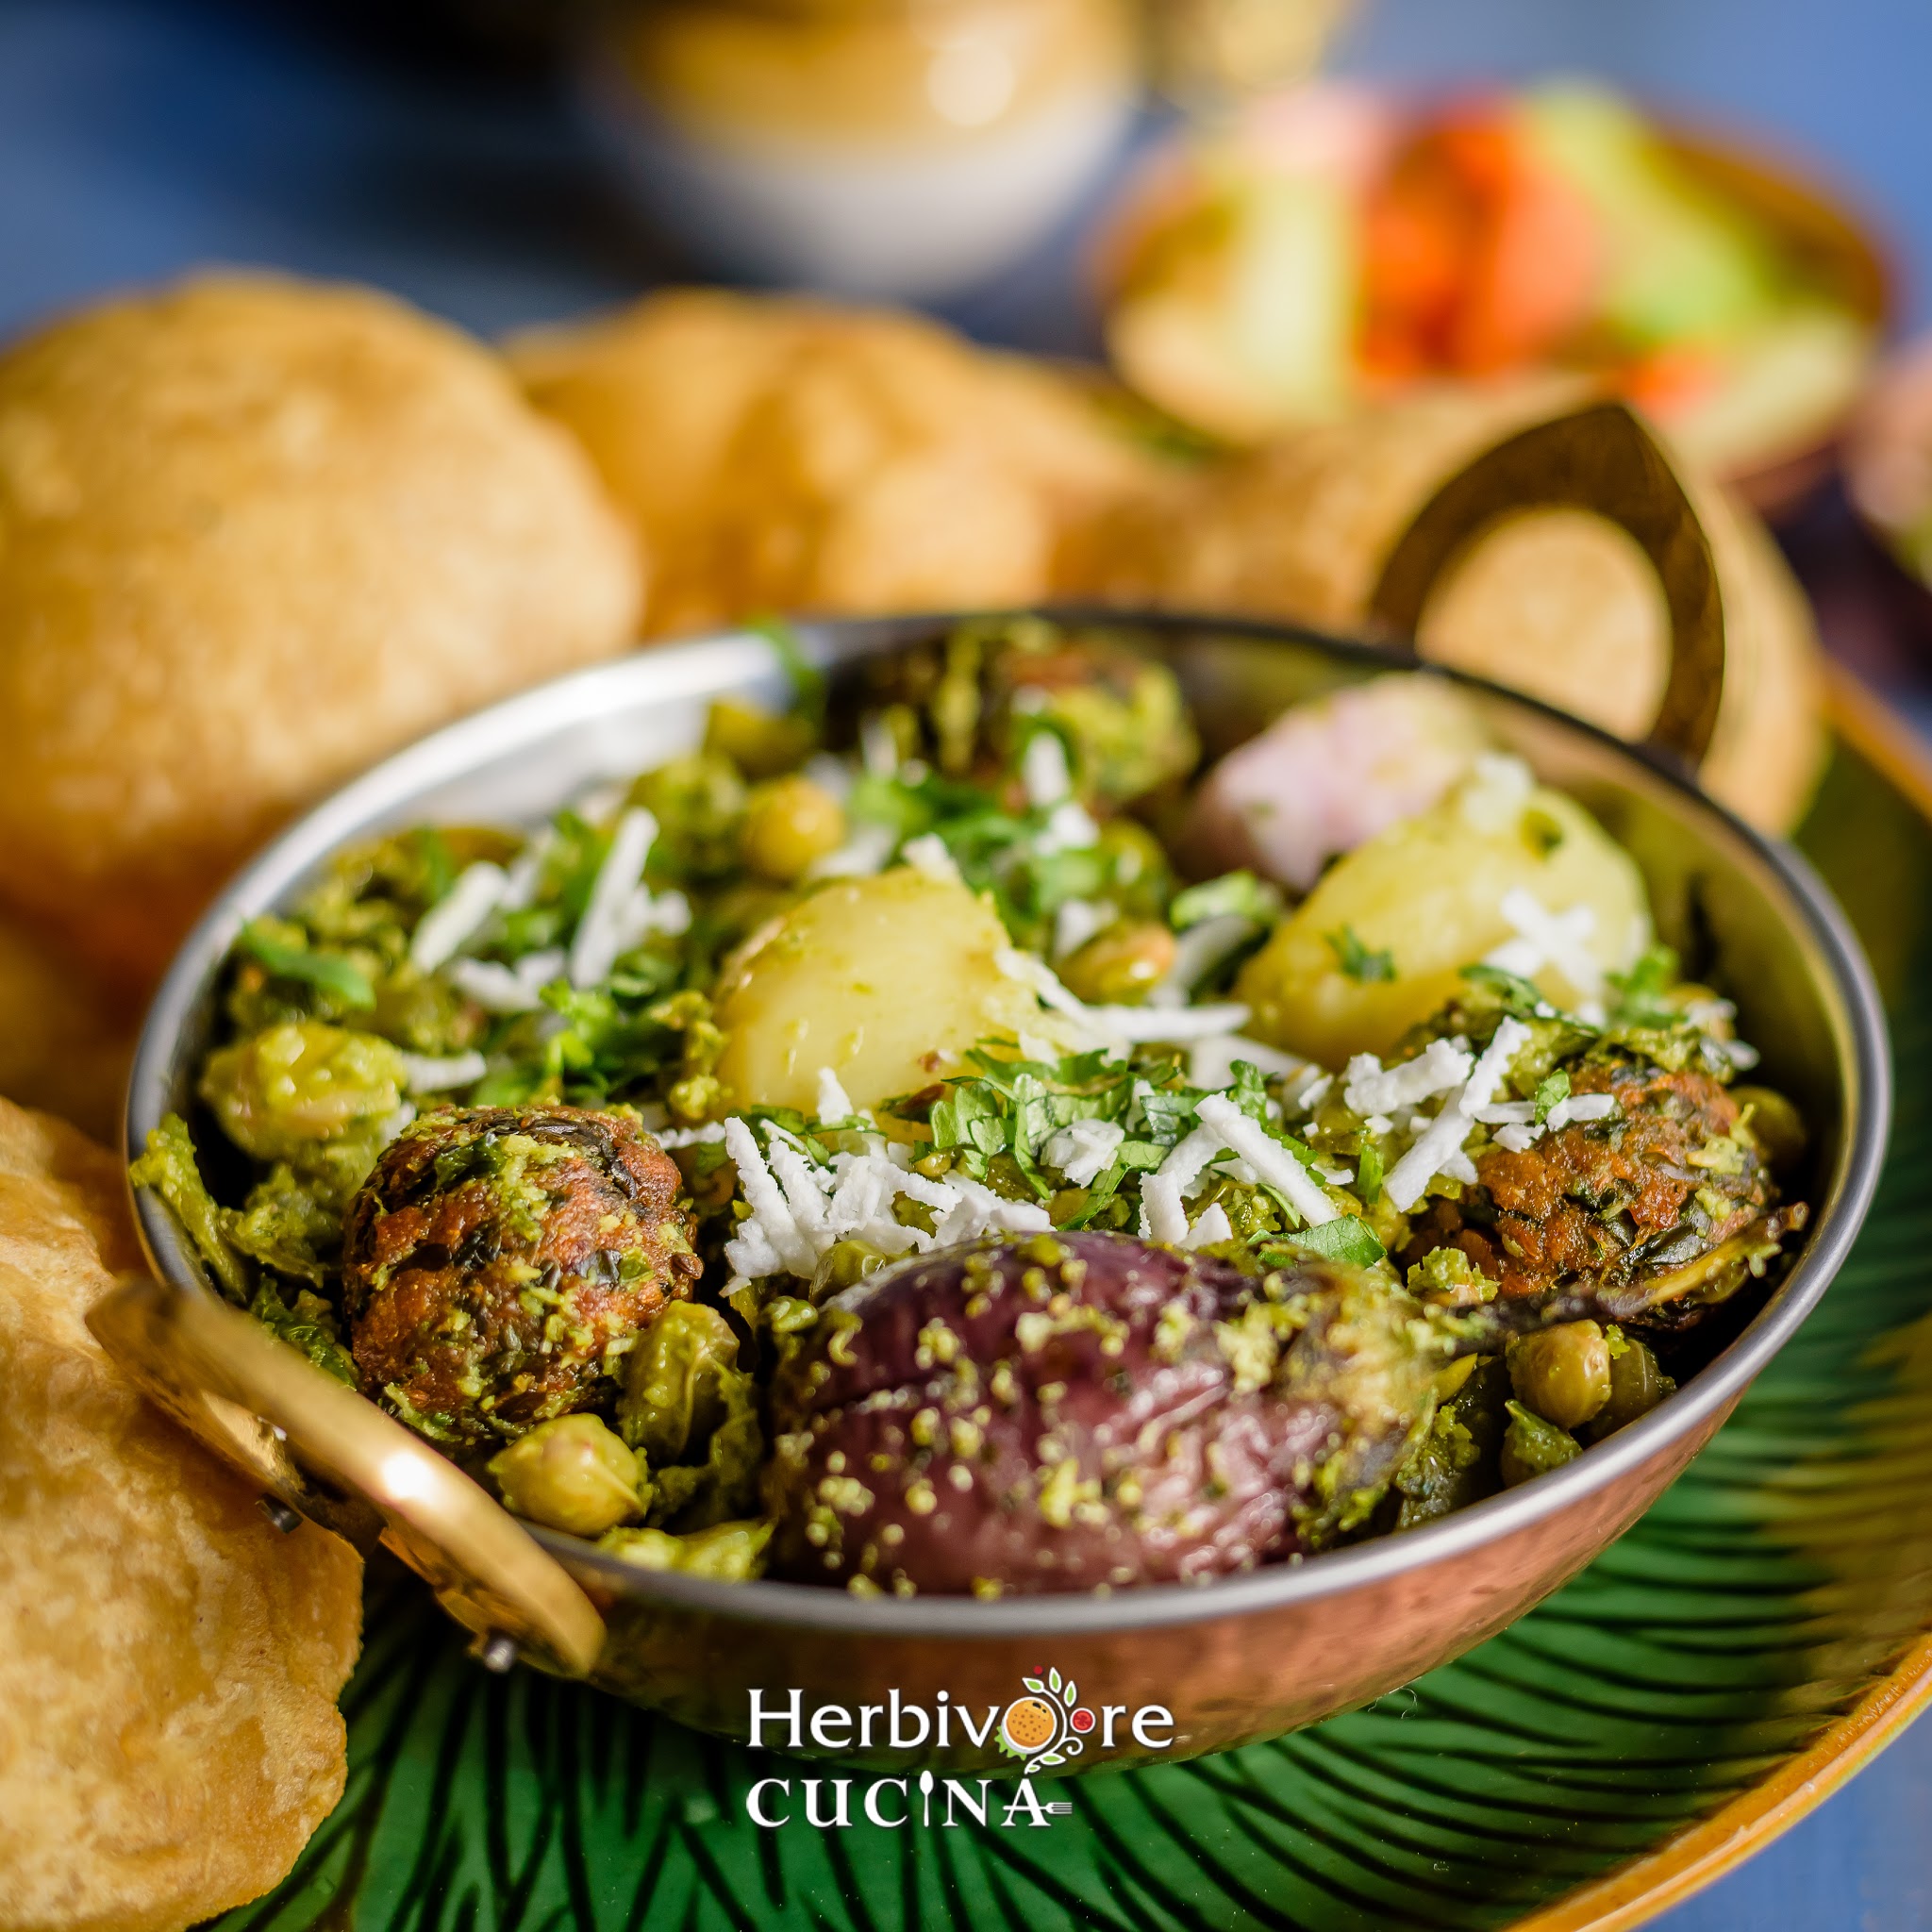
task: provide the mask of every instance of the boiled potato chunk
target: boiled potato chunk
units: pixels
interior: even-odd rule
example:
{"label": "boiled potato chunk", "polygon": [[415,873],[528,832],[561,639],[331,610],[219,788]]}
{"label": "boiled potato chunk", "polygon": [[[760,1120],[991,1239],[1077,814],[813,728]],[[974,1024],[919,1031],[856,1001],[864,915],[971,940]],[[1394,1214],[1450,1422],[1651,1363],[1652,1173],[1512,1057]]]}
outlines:
{"label": "boiled potato chunk", "polygon": [[1034,992],[1000,970],[998,956],[1010,942],[995,912],[964,886],[905,868],[829,885],[791,909],[732,971],[720,993],[718,1018],[729,1040],[718,1071],[739,1106],[765,1105],[815,1112],[820,1069],[831,1068],[857,1107],[869,1108],[928,1085],[940,1074],[958,1069],[967,1051],[986,1039],[1016,1040],[1021,1028],[1045,1031]]}
{"label": "boiled potato chunk", "polygon": [[[1255,1008],[1250,1030],[1260,1039],[1338,1069],[1356,1053],[1386,1054],[1410,1026],[1429,1017],[1460,989],[1460,971],[1519,936],[1502,908],[1505,896],[1521,888],[1552,915],[1588,906],[1593,918],[1580,948],[1602,970],[1625,970],[1649,941],[1651,927],[1645,886],[1633,861],[1574,800],[1529,782],[1514,760],[1486,760],[1483,771],[1429,811],[1388,828],[1337,862],[1244,971],[1235,995]],[[1575,984],[1554,963],[1531,975],[1554,1003],[1573,1008],[1600,989]]]}

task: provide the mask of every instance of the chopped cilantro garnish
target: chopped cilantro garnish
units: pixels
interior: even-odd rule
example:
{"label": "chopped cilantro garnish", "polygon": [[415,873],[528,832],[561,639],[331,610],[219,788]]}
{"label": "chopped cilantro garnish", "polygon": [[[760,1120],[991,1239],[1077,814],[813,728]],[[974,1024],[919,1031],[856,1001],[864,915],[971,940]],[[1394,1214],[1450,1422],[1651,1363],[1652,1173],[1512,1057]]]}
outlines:
{"label": "chopped cilantro garnish", "polygon": [[1559,1068],[1549,1074],[1539,1083],[1534,1095],[1535,1121],[1540,1124],[1545,1122],[1552,1111],[1570,1096],[1572,1089],[1571,1078],[1567,1070]]}
{"label": "chopped cilantro garnish", "polygon": [[460,871],[447,839],[434,826],[418,827],[413,835],[417,852],[423,867],[425,905],[433,907],[445,897],[455,886]]}
{"label": "chopped cilantro garnish", "polygon": [[1393,981],[1397,975],[1392,951],[1370,949],[1349,924],[1324,936],[1343,974],[1357,984],[1374,984]]}
{"label": "chopped cilantro garnish", "polygon": [[1520,1019],[1551,1017],[1556,1010],[1532,982],[1504,969],[1486,964],[1462,967],[1460,976],[1473,985],[1484,990],[1495,998],[1508,1015]]}
{"label": "chopped cilantro garnish", "polygon": [[[932,1104],[929,1120],[936,1150],[954,1152],[957,1165],[972,1178],[984,1181],[990,1162],[1003,1155],[1010,1158],[1034,1192],[1043,1200],[1055,1191],[1041,1171],[1040,1162],[1046,1142],[1075,1120],[1123,1120],[1133,1103],[1135,1077],[1131,1070],[1097,1052],[1067,1057],[1057,1062],[1003,1059],[977,1050],[970,1056],[976,1076],[948,1080],[944,1097]],[[1155,1166],[1167,1148],[1156,1149]],[[1119,1175],[1101,1196],[1119,1185]],[[888,1103],[894,1111],[908,1103]]]}
{"label": "chopped cilantro garnish", "polygon": [[275,938],[260,919],[249,921],[239,937],[237,945],[276,977],[317,987],[351,1008],[369,1008],[375,1005],[375,993],[367,976],[354,962],[340,954],[314,950]]}
{"label": "chopped cilantro garnish", "polygon": [[1357,1159],[1357,1190],[1365,1206],[1373,1208],[1380,1194],[1384,1174],[1384,1161],[1379,1146],[1373,1141],[1365,1141]]}
{"label": "chopped cilantro garnish", "polygon": [[1232,1066],[1233,1084],[1227,1096],[1250,1118],[1268,1125],[1268,1108],[1269,1098],[1264,1078],[1254,1063],[1237,1059]]}
{"label": "chopped cilantro garnish", "polygon": [[1366,1221],[1352,1215],[1343,1215],[1318,1226],[1305,1229],[1289,1238],[1295,1250],[1330,1260],[1363,1267],[1372,1266],[1385,1257],[1386,1250]]}
{"label": "chopped cilantro garnish", "polygon": [[1609,1014],[1612,1025],[1664,1028],[1675,1024],[1683,1015],[1663,997],[1676,984],[1681,967],[1677,954],[1666,944],[1653,943],[1627,973],[1606,974],[1615,996]]}
{"label": "chopped cilantro garnish", "polygon": [[1170,921],[1177,932],[1213,918],[1233,914],[1263,926],[1271,925],[1282,916],[1283,899],[1278,890],[1248,871],[1238,871],[1188,888],[1175,896],[1170,909]]}
{"label": "chopped cilantro garnish", "polygon": [[791,624],[774,614],[754,619],[748,627],[768,641],[792,688],[797,708],[816,724],[822,724],[825,715],[827,690],[824,673],[810,662],[799,635]]}

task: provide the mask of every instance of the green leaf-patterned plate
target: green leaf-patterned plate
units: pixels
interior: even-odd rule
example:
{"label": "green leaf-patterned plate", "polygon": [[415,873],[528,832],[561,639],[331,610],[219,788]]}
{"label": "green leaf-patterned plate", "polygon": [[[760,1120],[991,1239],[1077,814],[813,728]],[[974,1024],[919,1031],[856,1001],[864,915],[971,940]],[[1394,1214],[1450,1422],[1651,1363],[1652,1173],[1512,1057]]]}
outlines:
{"label": "green leaf-patterned plate", "polygon": [[420,1587],[391,1572],[372,1575],[367,1653],[347,1692],[348,1791],[281,1889],[224,1927],[391,1932],[641,1932],[642,1927],[902,1932],[928,1926],[1158,1928],[1612,1928],[1634,1924],[1712,1877],[1821,1800],[1932,1694],[1932,785],[1898,727],[1848,685],[1837,693],[1838,753],[1800,841],[1838,891],[1871,951],[1894,1027],[1899,1099],[1894,1142],[1876,1205],[1853,1257],[1818,1309],[1699,1459],[1631,1532],[1545,1605],[1474,1652],[1368,1707],[1274,1743],[1183,1765],[1093,1776],[1051,1788],[1073,1809],[1044,1824],[931,1826],[759,1829],[745,1814],[750,1785],[787,1767],[532,1672],[488,1675]]}

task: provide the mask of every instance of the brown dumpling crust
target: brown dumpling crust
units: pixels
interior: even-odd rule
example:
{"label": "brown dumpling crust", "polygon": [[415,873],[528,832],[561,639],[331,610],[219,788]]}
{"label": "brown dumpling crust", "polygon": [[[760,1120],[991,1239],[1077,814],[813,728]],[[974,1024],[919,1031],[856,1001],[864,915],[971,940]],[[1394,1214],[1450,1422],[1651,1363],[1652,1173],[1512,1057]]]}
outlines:
{"label": "brown dumpling crust", "polygon": [[353,1355],[365,1387],[437,1439],[470,1444],[518,1434],[546,1419],[611,1404],[628,1347],[669,1298],[685,1294],[700,1271],[675,1162],[625,1114],[556,1106],[441,1109],[422,1118],[390,1144],[348,1211],[342,1268]]}
{"label": "brown dumpling crust", "polygon": [[0,756],[10,779],[0,801],[0,898],[61,927],[99,962],[138,985],[164,962],[195,912],[242,858],[292,810],[425,731],[532,682],[620,651],[636,636],[641,593],[638,553],[575,445],[525,404],[496,358],[457,331],[375,292],[267,276],[217,275],[105,305],[58,323],[0,356]]}
{"label": "brown dumpling crust", "polygon": [[[1574,1123],[1518,1153],[1493,1146],[1477,1160],[1479,1212],[1467,1201],[1434,1201],[1403,1257],[1415,1262],[1439,1244],[1457,1246],[1497,1284],[1503,1302],[1525,1304],[1561,1292],[1593,1294],[1608,1317],[1633,1320],[1648,1311],[1652,1283],[1694,1255],[1715,1251],[1764,1216],[1777,1197],[1772,1177],[1756,1155],[1740,1146],[1735,1165],[1711,1167],[1706,1150],[1737,1129],[1740,1109],[1730,1092],[1704,1073],[1621,1065],[1585,1067],[1574,1078],[1577,1094],[1614,1092],[1620,1108],[1613,1124]],[[1694,1201],[1704,1213],[1703,1224],[1692,1228],[1684,1218]]]}

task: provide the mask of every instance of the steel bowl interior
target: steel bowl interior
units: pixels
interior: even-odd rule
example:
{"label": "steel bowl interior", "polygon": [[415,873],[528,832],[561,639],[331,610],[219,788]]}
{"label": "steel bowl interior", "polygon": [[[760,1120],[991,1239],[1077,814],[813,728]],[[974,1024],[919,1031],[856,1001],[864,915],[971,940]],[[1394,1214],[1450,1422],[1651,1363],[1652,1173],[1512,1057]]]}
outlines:
{"label": "steel bowl interior", "polygon": [[[1241,1714],[1206,1709],[1183,1736],[1188,1749],[1213,1749],[1357,1702],[1468,1646],[1528,1607],[1634,1519],[1717,1424],[1826,1289],[1870,1204],[1889,1125],[1889,1052],[1876,990],[1846,922],[1803,859],[1743,827],[1669,765],[1529,700],[1455,673],[1441,673],[1466,691],[1497,739],[1590,807],[1636,857],[1649,882],[1662,935],[1740,1008],[1740,1030],[1764,1050],[1762,1078],[1796,1099],[1814,1135],[1804,1187],[1814,1212],[1801,1255],[1774,1293],[1711,1362],[1652,1414],[1556,1473],[1414,1532],[1201,1587],[1147,1588],[1112,1596],[891,1600],[778,1582],[724,1584],[629,1568],[570,1536],[539,1535],[613,1617],[613,1650],[655,1651],[675,1631],[711,1657],[769,1653],[795,1669],[850,1670],[871,1644],[908,1673],[943,1673],[965,1647],[997,1654],[1084,1640],[1103,1646],[1157,1632],[1210,1645],[1243,1624],[1336,1633],[1371,1602],[1427,1597],[1433,1574],[1488,1577],[1464,1612],[1351,1680]],[[190,1109],[195,1071],[216,1027],[222,962],[243,921],[289,903],[338,848],[370,835],[420,823],[536,821],[576,795],[692,746],[713,698],[729,693],[783,703],[788,679],[765,637],[735,633],[649,652],[544,686],[443,730],[375,769],[291,826],[234,881],[184,946],[150,1012],[130,1085],[125,1135],[133,1152],[167,1111]],[[1212,619],[1070,610],[1055,615],[1105,624],[1175,668],[1215,752],[1251,736],[1290,702],[1410,662],[1387,649],[1281,626]],[[935,616],[812,624],[800,630],[808,654],[836,678],[866,657],[942,633],[953,619]],[[742,1732],[718,1700],[688,1696],[656,1670],[629,1670],[613,1655],[608,1682],[708,1728]],[[205,1285],[197,1263],[169,1214],[143,1192],[136,1198],[142,1236],[157,1270],[175,1283]]]}

